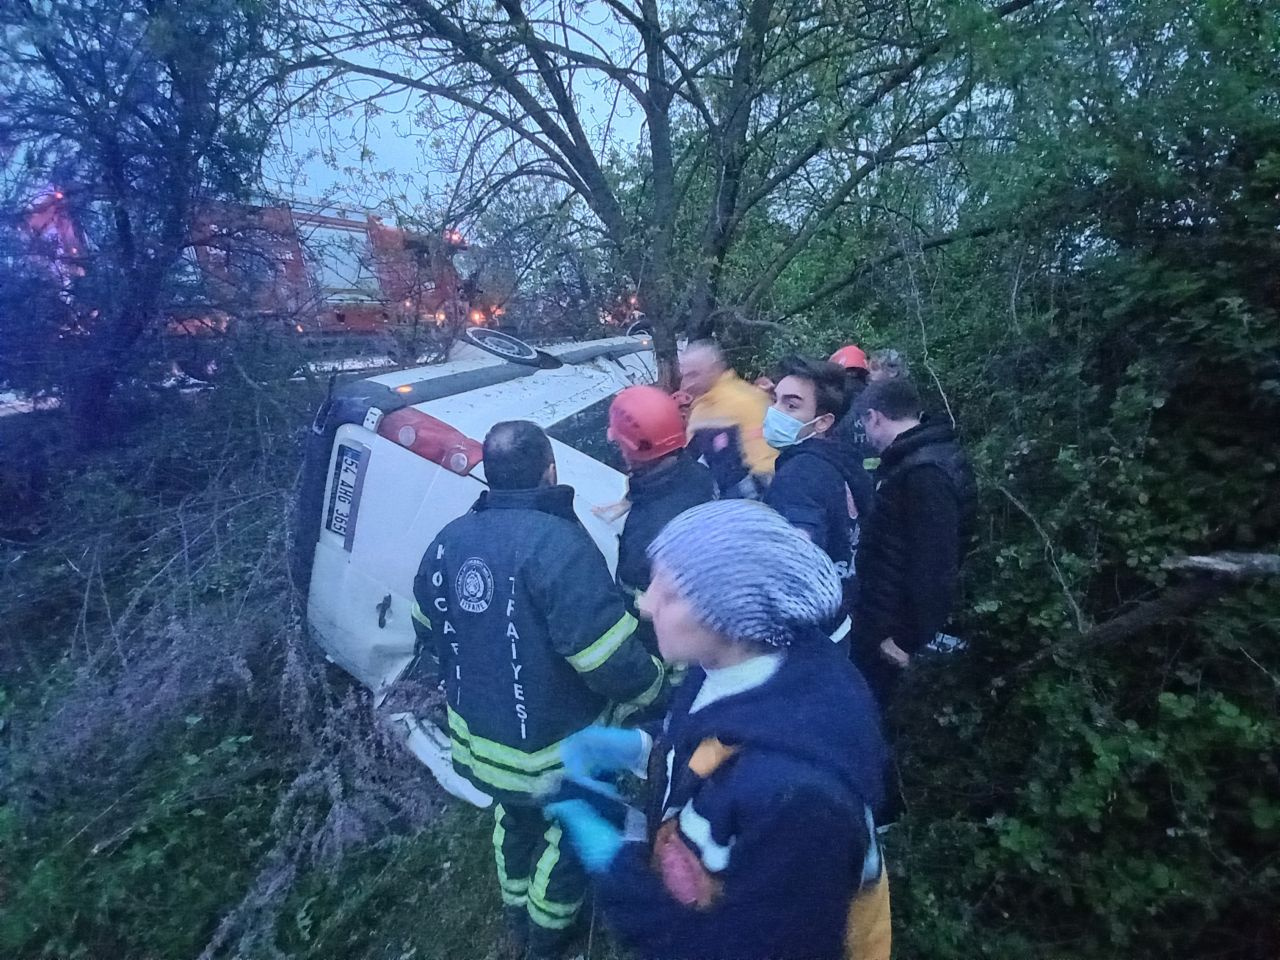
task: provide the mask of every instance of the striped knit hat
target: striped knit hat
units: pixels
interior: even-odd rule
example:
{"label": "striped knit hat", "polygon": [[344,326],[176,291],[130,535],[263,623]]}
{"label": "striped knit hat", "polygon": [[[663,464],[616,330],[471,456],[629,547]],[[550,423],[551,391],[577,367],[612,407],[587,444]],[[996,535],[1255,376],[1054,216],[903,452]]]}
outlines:
{"label": "striped knit hat", "polygon": [[707,626],[733,640],[778,646],[789,646],[807,632],[806,627],[821,625],[833,618],[842,599],[841,582],[829,557],[771,508],[750,500],[731,499],[711,502],[687,510],[671,521],[654,540],[647,553],[656,566],[661,566]]}

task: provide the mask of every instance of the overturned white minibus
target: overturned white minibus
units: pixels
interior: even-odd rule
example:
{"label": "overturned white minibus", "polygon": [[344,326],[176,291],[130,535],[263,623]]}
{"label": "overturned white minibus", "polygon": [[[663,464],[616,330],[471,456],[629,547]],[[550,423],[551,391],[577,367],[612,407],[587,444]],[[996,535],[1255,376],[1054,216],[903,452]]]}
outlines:
{"label": "overturned white minibus", "polygon": [[[608,406],[619,389],[656,378],[652,347],[647,335],[551,346],[542,351],[495,331],[476,329],[446,363],[377,375],[337,385],[318,411],[307,439],[295,534],[294,574],[297,584],[308,584],[307,630],[329,658],[380,697],[414,659],[412,582],[424,550],[446,523],[467,512],[485,486],[480,442],[494,423],[522,418],[542,425],[552,438],[560,481],[576,488],[575,511],[612,567],[616,561],[618,528],[593,515],[591,507],[621,500],[626,485],[605,435]],[[452,772],[446,736],[421,718],[401,713],[407,744],[450,792],[483,806],[490,800]]]}

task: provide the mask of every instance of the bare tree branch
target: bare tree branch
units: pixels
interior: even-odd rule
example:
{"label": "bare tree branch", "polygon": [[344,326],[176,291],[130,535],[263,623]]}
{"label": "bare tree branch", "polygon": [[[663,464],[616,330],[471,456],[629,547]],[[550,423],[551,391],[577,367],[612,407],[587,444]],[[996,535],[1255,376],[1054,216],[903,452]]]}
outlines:
{"label": "bare tree branch", "polygon": [[991,224],[956,231],[932,237],[910,246],[902,244],[872,259],[857,263],[847,274],[830,281],[800,303],[788,309],[779,319],[785,321],[809,310],[850,286],[869,273],[909,255],[912,249],[923,252],[964,240],[988,236],[998,231],[999,227]]}

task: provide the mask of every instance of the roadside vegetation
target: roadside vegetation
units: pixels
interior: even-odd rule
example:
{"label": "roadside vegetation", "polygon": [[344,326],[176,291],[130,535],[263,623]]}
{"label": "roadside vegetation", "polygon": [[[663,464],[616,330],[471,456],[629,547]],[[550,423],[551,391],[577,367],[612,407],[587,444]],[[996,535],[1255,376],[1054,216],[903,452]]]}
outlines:
{"label": "roadside vegetation", "polygon": [[[1265,2],[1009,3],[892,3],[876,8],[875,53],[929,54],[859,125],[833,126],[843,80],[861,64],[856,30],[811,64],[804,44],[769,48],[768,68],[786,72],[798,111],[756,146],[671,109],[686,206],[654,192],[652,144],[598,158],[604,191],[635,219],[603,223],[578,192],[543,192],[493,166],[482,205],[422,201],[421,222],[472,225],[487,244],[521,248],[520,294],[580,332],[630,295],[673,333],[692,317],[721,338],[742,374],[754,375],[791,350],[824,356],[844,342],[902,350],[936,417],[953,417],[980,477],[981,511],[956,632],[968,649],[920,661],[897,708],[907,815],[889,836],[897,956],[925,960],[1156,960],[1171,957],[1272,960],[1280,953],[1280,579],[1266,572],[1280,540],[1280,11]],[[214,389],[188,394],[153,390],[147,370],[164,354],[164,296],[179,290],[180,231],[125,250],[114,209],[159,230],[166,210],[181,221],[199,198],[244,198],[257,173],[264,127],[243,131],[198,111],[220,177],[161,198],[155,184],[188,168],[143,158],[166,147],[155,119],[134,124],[140,166],[85,199],[101,231],[84,276],[59,287],[0,240],[0,384],[69,397],[79,369],[94,369],[94,383],[65,408],[0,419],[0,956],[20,958],[494,958],[500,914],[491,872],[488,816],[450,800],[396,743],[367,695],[319,656],[302,631],[306,585],[290,582],[288,556],[301,441],[325,384],[289,379],[299,360],[245,336],[216,341],[223,373]],[[27,186],[56,167],[72,181],[104,184],[103,130],[63,117],[38,83],[48,141],[19,158],[24,122],[0,95],[5,223],[18,222]],[[218,88],[294,75],[263,39],[292,31],[304,47],[332,22],[294,17],[291,5],[221,0],[206,12],[238,24],[236,69],[217,72]],[[770,183],[770,165],[818,133],[828,158],[732,222],[731,236],[708,231],[718,177],[738,164],[744,183]],[[56,0],[71,58],[112,9],[169,11],[172,5]],[[0,94],[36,48],[13,44],[30,4],[6,7]],[[70,303],[115,319],[69,353],[63,350]],[[317,123],[339,123],[342,91],[322,85],[292,106]],[[207,66],[196,43],[166,47],[151,69],[193,77]],[[1186,570],[1181,558],[1230,552],[1254,557],[1225,576]],[[662,223],[663,273],[645,272],[646,231]],[[868,153],[878,159],[840,204],[825,204]],[[713,108],[733,102],[723,74],[703,79]],[[698,23],[737,38],[741,23],[724,10]],[[915,121],[940,95],[952,111],[922,131]],[[896,122],[912,137],[899,153],[880,153]],[[597,929],[582,948],[594,960],[612,956]],[[201,18],[161,26],[214,37]],[[140,284],[145,312],[128,309]]]}

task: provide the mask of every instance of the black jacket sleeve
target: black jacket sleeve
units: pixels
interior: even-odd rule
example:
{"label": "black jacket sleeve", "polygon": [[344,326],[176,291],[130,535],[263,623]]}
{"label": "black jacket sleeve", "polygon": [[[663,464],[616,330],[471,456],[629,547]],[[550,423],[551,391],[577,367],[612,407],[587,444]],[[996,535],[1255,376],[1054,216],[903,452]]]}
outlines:
{"label": "black jacket sleeve", "polygon": [[947,623],[955,600],[960,556],[960,508],[952,484],[938,467],[922,466],[909,472],[904,480],[907,557],[909,574],[905,579],[907,621],[902,628],[903,635],[894,637],[896,644],[911,655],[935,638]]}
{"label": "black jacket sleeve", "polygon": [[557,542],[538,559],[540,570],[528,579],[536,601],[546,620],[553,647],[567,660],[591,689],[615,702],[644,706],[654,701],[661,689],[664,671],[660,663],[647,653],[635,635],[637,621],[630,613],[601,553],[585,532],[578,532]]}

